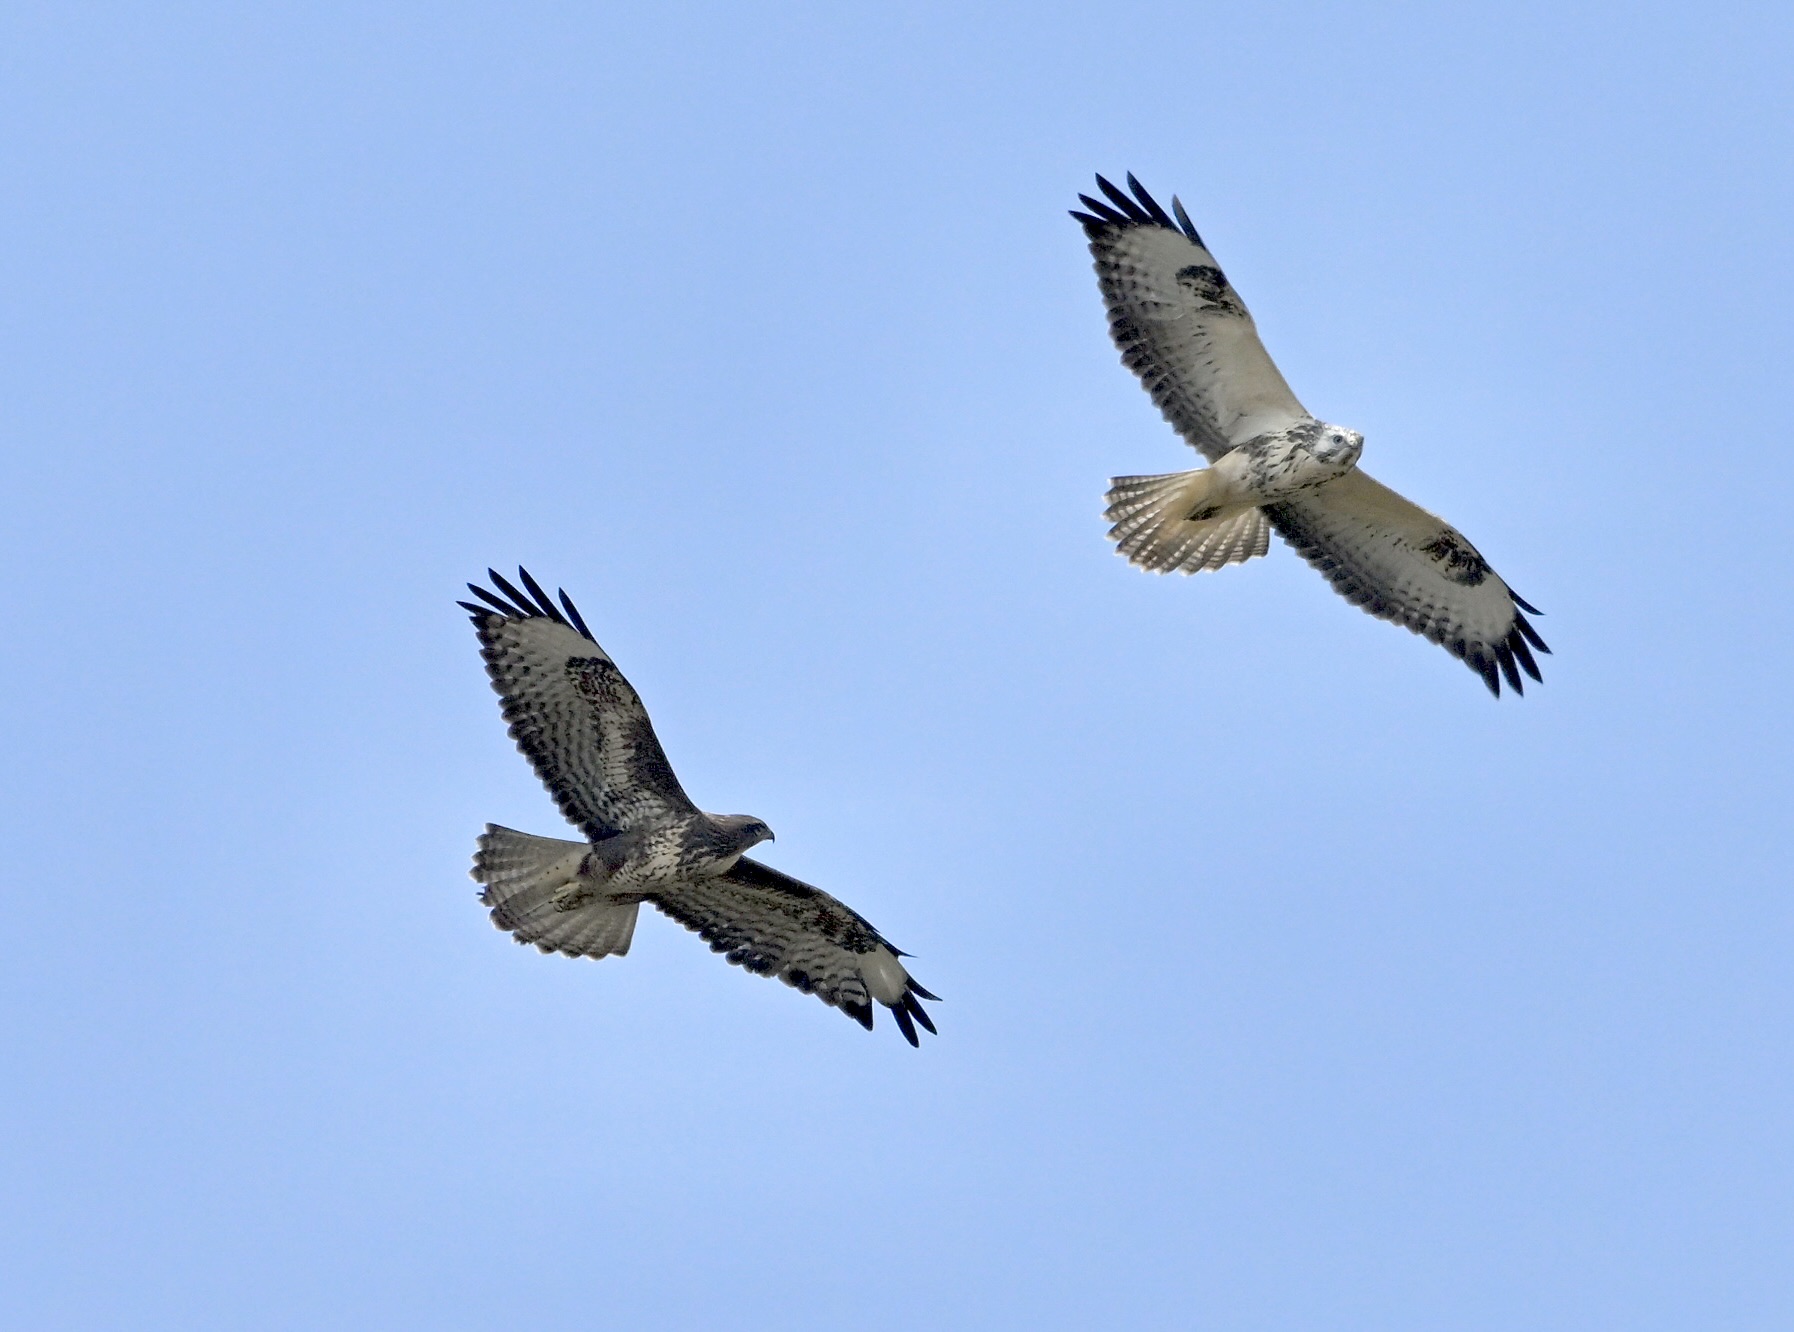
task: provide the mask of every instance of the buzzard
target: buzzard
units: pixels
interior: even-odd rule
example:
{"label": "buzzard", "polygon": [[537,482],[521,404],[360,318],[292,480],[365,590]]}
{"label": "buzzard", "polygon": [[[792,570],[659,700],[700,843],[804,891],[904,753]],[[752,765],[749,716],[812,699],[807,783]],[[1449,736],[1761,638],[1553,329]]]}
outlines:
{"label": "buzzard", "polygon": [[541,837],[490,824],[479,838],[472,873],[495,925],[544,952],[596,958],[626,954],[644,900],[698,934],[727,960],[759,975],[772,975],[840,1010],[871,1030],[874,1002],[887,1006],[908,1043],[919,1045],[915,1024],[936,1031],[919,999],[937,999],[909,975],[897,951],[872,925],[836,898],[743,855],[774,835],[763,820],[747,815],[713,815],[695,808],[672,771],[638,694],[599,645],[564,590],[555,603],[525,569],[518,572],[525,592],[489,569],[496,592],[469,583],[477,602],[459,602],[470,614],[510,733],[583,841]]}
{"label": "buzzard", "polygon": [[1450,525],[1369,477],[1357,465],[1364,441],[1360,432],[1318,421],[1296,399],[1258,338],[1253,319],[1174,196],[1169,216],[1130,173],[1131,196],[1098,175],[1102,199],[1079,195],[1087,211],[1072,211],[1088,237],[1114,341],[1171,426],[1210,463],[1209,467],[1171,474],[1114,478],[1107,495],[1110,536],[1130,562],[1154,572],[1215,570],[1265,554],[1273,528],[1350,602],[1438,643],[1477,672],[1497,697],[1503,677],[1516,694],[1523,693],[1522,674],[1541,680],[1532,649],[1550,651],[1524,613],[1541,614],[1500,579],[1475,547]]}

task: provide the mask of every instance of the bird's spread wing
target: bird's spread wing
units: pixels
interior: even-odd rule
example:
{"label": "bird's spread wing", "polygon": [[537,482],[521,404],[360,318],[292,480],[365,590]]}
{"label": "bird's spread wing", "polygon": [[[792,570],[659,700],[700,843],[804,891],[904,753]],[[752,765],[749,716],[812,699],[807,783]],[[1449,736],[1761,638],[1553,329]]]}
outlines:
{"label": "bird's spread wing", "polygon": [[1372,614],[1404,626],[1442,646],[1471,666],[1498,697],[1503,676],[1516,693],[1523,692],[1521,673],[1541,679],[1532,650],[1550,652],[1523,612],[1540,613],[1516,594],[1494,572],[1478,551],[1450,525],[1356,469],[1307,496],[1263,509],[1275,529],[1349,601]]}
{"label": "bird's spread wing", "polygon": [[1129,175],[1131,197],[1100,176],[1096,180],[1107,201],[1080,195],[1089,212],[1073,212],[1088,236],[1113,337],[1124,363],[1138,375],[1171,426],[1211,462],[1247,438],[1303,420],[1308,416],[1261,344],[1252,318],[1174,197],[1175,220]]}
{"label": "bird's spread wing", "polygon": [[592,636],[564,591],[558,606],[526,571],[519,569],[526,593],[489,569],[496,593],[470,583],[469,588],[483,604],[460,602],[472,615],[487,668],[512,736],[565,815],[593,841],[640,826],[696,813],[669,765],[638,694]]}
{"label": "bird's spread wing", "polygon": [[756,974],[773,976],[842,1010],[869,1030],[874,1026],[872,1003],[887,1005],[907,1041],[917,1045],[916,1022],[931,1032],[936,1028],[917,1000],[937,998],[910,978],[895,949],[862,917],[828,894],[744,856],[728,873],[650,894],[648,899],[666,914],[700,935],[718,954]]}

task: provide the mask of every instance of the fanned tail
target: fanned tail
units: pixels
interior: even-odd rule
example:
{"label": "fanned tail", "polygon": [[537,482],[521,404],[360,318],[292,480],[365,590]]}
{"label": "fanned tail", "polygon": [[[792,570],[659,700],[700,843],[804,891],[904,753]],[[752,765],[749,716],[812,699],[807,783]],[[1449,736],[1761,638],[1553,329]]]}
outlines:
{"label": "fanned tail", "polygon": [[581,872],[593,847],[587,843],[535,836],[489,823],[479,840],[471,876],[484,887],[480,899],[490,907],[494,925],[512,934],[521,943],[533,943],[542,951],[597,958],[629,951],[640,902],[580,893]]}
{"label": "fanned tail", "polygon": [[1114,478],[1107,494],[1106,518],[1113,523],[1109,535],[1129,562],[1153,572],[1198,572],[1218,569],[1267,553],[1270,527],[1261,510],[1254,506],[1206,506],[1204,501],[1212,486],[1211,468],[1176,473]]}

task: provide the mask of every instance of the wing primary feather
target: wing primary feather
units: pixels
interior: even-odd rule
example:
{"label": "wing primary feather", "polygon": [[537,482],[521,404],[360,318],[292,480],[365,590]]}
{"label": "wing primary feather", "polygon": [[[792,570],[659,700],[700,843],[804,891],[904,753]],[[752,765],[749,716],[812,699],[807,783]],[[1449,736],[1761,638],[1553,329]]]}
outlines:
{"label": "wing primary feather", "polygon": [[1509,686],[1517,696],[1523,696],[1524,690],[1521,678],[1515,663],[1514,654],[1505,641],[1494,646],[1494,653]]}
{"label": "wing primary feather", "polygon": [[1500,680],[1494,657],[1485,650],[1480,648],[1468,658],[1473,668],[1480,674],[1488,688],[1495,697],[1500,698]]}
{"label": "wing primary feather", "polygon": [[915,994],[907,990],[903,998],[904,1006],[917,1022],[932,1034],[939,1034],[930,1017],[917,1001]]}
{"label": "wing primary feather", "polygon": [[1096,180],[1099,187],[1108,198],[1112,200],[1129,221],[1141,224],[1151,220],[1140,204],[1098,173]]}
{"label": "wing primary feather", "polygon": [[1177,229],[1172,219],[1130,171],[1127,177],[1129,187],[1140,204],[1146,209],[1152,220],[1169,229]]}
{"label": "wing primary feather", "polygon": [[559,598],[561,604],[577,631],[590,641],[596,642],[595,637],[587,627],[579,611],[564,589],[558,589]]}
{"label": "wing primary feather", "polygon": [[1074,210],[1068,210],[1070,216],[1077,220],[1089,232],[1093,232],[1107,225],[1101,218],[1096,217],[1091,214]]}
{"label": "wing primary feather", "polygon": [[476,622],[492,615],[492,610],[488,607],[464,601],[457,601],[457,605],[466,610],[472,615]]}
{"label": "wing primary feather", "polygon": [[517,616],[518,612],[517,608],[510,605],[487,589],[470,583],[468,585],[471,592],[507,618],[513,618]]}
{"label": "wing primary feather", "polygon": [[1515,619],[1515,625],[1535,649],[1546,654],[1551,654],[1551,650],[1533,626],[1525,619],[1524,615],[1516,614]]}
{"label": "wing primary feather", "polygon": [[526,569],[520,566],[519,573],[521,580],[532,595],[535,604],[542,616],[553,622],[565,625],[567,622],[552,600]]}
{"label": "wing primary feather", "polygon": [[515,603],[510,609],[510,615],[525,618],[533,618],[535,614],[531,607],[529,598],[495,570],[488,568],[488,575],[501,593],[510,598]]}
{"label": "wing primary feather", "polygon": [[920,998],[935,1002],[942,1002],[937,995],[930,992],[911,977],[908,981],[909,989]]}
{"label": "wing primary feather", "polygon": [[892,1006],[891,1011],[896,1022],[906,1040],[915,1048],[919,1048],[919,1041],[912,1018],[905,1007]]}
{"label": "wing primary feather", "polygon": [[1542,682],[1542,676],[1525,639],[1517,628],[1510,630],[1507,642],[1520,666],[1536,681]]}
{"label": "wing primary feather", "polygon": [[1537,615],[1545,614],[1523,598],[1510,587],[1507,592],[1515,604],[1525,611]]}
{"label": "wing primary feather", "polygon": [[1179,198],[1174,195],[1172,205],[1173,212],[1185,235],[1199,245],[1204,245],[1197,231],[1187,214]]}
{"label": "wing primary feather", "polygon": [[1112,207],[1086,194],[1080,193],[1079,198],[1084,205],[1100,217],[1103,222],[1112,225],[1125,225],[1128,220],[1125,215]]}

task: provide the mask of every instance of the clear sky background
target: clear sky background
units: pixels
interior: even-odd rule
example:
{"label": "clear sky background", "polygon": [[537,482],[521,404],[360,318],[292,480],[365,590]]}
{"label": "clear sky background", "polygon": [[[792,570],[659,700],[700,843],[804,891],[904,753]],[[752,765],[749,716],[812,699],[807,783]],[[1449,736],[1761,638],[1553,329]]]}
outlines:
{"label": "clear sky background", "polygon": [[[0,948],[0,1322],[16,1328],[647,1328],[1782,1329],[1794,1324],[1794,917],[1789,886],[1791,37],[1785,6],[1521,3],[1510,5],[503,5],[9,6],[0,22],[0,427],[5,433],[4,932]],[[1194,465],[1110,348],[1073,205],[1094,172],[1126,173],[1186,202],[1308,407],[1365,432],[1367,470],[1455,522],[1544,616],[1546,684],[1499,702],[1444,652],[1349,608],[1289,551],[1200,579],[1147,577],[1111,554],[1099,515],[1108,476]],[[630,957],[593,965],[521,950],[489,926],[465,871],[483,821],[557,834],[564,826],[505,735],[457,599],[464,580],[519,563],[570,592],[644,697],[698,803],[770,821],[769,862],[838,893],[914,955],[942,1031],[919,1050],[723,964],[669,920],[645,916]]]}

